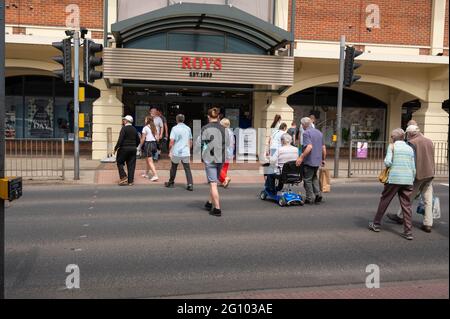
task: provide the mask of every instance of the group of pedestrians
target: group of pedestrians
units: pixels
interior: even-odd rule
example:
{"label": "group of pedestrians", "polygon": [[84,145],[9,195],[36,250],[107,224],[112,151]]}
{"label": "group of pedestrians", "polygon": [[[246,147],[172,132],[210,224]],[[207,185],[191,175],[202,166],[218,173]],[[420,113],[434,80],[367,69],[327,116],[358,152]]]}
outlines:
{"label": "group of pedestrians", "polygon": [[[416,122],[411,119],[405,132],[400,127],[392,131],[391,136],[392,143],[388,147],[384,162],[389,171],[388,175],[373,222],[369,223],[369,229],[379,233],[382,218],[393,198],[397,195],[400,201],[401,209],[397,214],[387,214],[388,218],[404,226],[403,237],[412,241],[412,201],[421,194],[425,209],[422,231],[430,233],[433,225],[432,207],[433,197],[432,183],[434,176],[434,149],[432,141],[421,134]],[[272,164],[280,169],[287,162],[296,160],[296,166],[300,166],[305,190],[305,204],[322,203],[322,195],[318,178],[318,168],[325,166],[326,150],[322,133],[314,127],[315,118],[311,116],[302,118],[299,130],[294,126],[288,131],[286,123],[281,122],[281,116],[276,115],[271,127],[272,131],[267,154]],[[133,185],[136,162],[136,149],[139,145],[146,160],[147,167],[143,176],[157,182],[159,178],[153,161],[157,158],[163,141],[168,139],[167,123],[156,108],[151,108],[145,120],[145,124],[140,137],[133,125],[133,119],[129,114],[123,118],[123,124],[115,149],[120,180],[119,185]],[[209,187],[209,198],[204,206],[213,216],[221,216],[221,210],[218,186],[228,187],[231,179],[227,175],[229,164],[234,155],[234,135],[230,127],[230,121],[225,118],[220,119],[220,109],[214,107],[208,110],[208,124],[202,127],[200,136],[196,143],[199,145]],[[194,146],[191,128],[184,124],[185,117],[182,113],[175,117],[177,123],[171,130],[168,148],[171,164],[169,181],[164,184],[169,188],[174,187],[178,164],[182,163],[187,179],[186,190],[193,191],[193,179],[190,167],[191,148]],[[267,189],[274,191],[274,174],[268,174],[266,180]],[[123,167],[127,164],[127,174]]]}
{"label": "group of pedestrians", "polygon": [[[165,187],[174,188],[178,164],[182,163],[186,176],[187,184],[186,189],[193,192],[193,178],[190,166],[191,150],[193,146],[193,140],[191,128],[184,124],[185,116],[179,113],[176,117],[176,125],[172,128],[169,139],[167,122],[159,110],[155,107],[151,107],[148,114],[145,118],[145,123],[140,136],[133,125],[133,118],[129,114],[123,118],[123,126],[120,132],[118,140],[114,150],[117,152],[116,160],[120,179],[119,186],[133,185],[136,165],[136,149],[140,148],[142,154],[146,161],[146,169],[142,176],[154,182],[159,180],[154,161],[159,159],[160,153],[166,141],[168,141],[168,151],[171,164],[169,180],[165,183]],[[208,124],[202,127],[198,141],[201,151],[201,156],[205,166],[206,175],[210,188],[209,198],[205,205],[210,214],[216,216],[221,216],[221,210],[219,197],[218,186],[228,187],[231,179],[228,175],[229,165],[234,156],[234,134],[230,127],[230,121],[226,118],[220,119],[220,109],[213,107],[208,112]],[[127,172],[123,169],[126,164]]]}
{"label": "group of pedestrians", "polygon": [[267,156],[268,154],[271,164],[275,166],[276,170],[274,174],[266,174],[266,188],[275,193],[274,184],[275,174],[281,173],[281,169],[284,163],[291,161],[296,161],[296,165],[301,167],[301,171],[305,190],[305,204],[317,204],[322,202],[322,193],[319,185],[318,172],[319,168],[325,165],[326,155],[326,147],[323,140],[323,135],[320,130],[316,129],[314,125],[315,119],[314,114],[301,119],[301,126],[298,130],[294,121],[288,131],[286,123],[282,122],[281,117],[278,113],[275,117],[271,126],[272,133],[269,139]]}
{"label": "group of pedestrians", "polygon": [[397,214],[387,214],[388,218],[400,224],[403,224],[404,229],[402,236],[409,240],[413,240],[412,229],[412,201],[421,195],[424,203],[425,211],[423,222],[421,229],[427,233],[431,232],[433,221],[432,207],[433,203],[433,195],[432,182],[435,170],[434,149],[432,141],[421,133],[417,124],[413,119],[408,124],[406,132],[399,128],[392,131],[391,136],[392,143],[389,145],[384,162],[385,166],[389,168],[388,178],[383,190],[378,207],[378,209],[373,221],[369,223],[369,229],[375,232],[380,232],[380,227],[382,219],[387,209],[393,198],[397,195],[399,198],[401,209]]}

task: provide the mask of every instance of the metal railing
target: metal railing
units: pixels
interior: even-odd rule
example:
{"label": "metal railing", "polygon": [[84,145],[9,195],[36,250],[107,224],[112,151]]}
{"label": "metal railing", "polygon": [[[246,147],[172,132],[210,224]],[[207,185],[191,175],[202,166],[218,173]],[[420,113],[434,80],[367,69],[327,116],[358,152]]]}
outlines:
{"label": "metal railing", "polygon": [[5,174],[8,176],[17,176],[26,179],[65,179],[64,148],[64,139],[6,139],[5,152]]}
{"label": "metal railing", "polygon": [[[388,144],[387,142],[360,140],[351,140],[349,143],[348,170],[347,177],[377,176],[384,167],[384,160]],[[448,177],[449,172],[448,169],[448,161],[449,155],[448,150],[448,142],[435,141],[437,142],[433,142],[435,151],[435,177]]]}

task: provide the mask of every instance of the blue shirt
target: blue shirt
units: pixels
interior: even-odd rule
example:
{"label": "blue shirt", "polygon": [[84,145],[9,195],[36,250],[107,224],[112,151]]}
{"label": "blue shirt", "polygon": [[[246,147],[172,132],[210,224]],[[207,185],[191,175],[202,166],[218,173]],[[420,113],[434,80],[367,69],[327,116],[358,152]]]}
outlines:
{"label": "blue shirt", "polygon": [[305,150],[308,145],[312,145],[312,149],[309,155],[303,160],[303,164],[313,167],[320,167],[322,162],[322,148],[324,144],[323,141],[323,134],[318,130],[314,128],[310,127],[304,131],[303,136],[303,150]]}
{"label": "blue shirt", "polygon": [[192,135],[191,130],[188,126],[183,123],[179,123],[171,129],[170,138],[174,140],[174,144],[172,148],[172,155],[179,157],[186,157],[190,156],[190,140],[192,140]]}
{"label": "blue shirt", "polygon": [[412,148],[403,141],[396,141],[394,144],[394,150],[392,153],[392,147],[393,146],[389,145],[385,159],[384,163],[386,167],[390,167],[389,175],[387,183],[391,184],[402,185],[413,185],[416,173],[415,161],[414,156],[414,152]]}

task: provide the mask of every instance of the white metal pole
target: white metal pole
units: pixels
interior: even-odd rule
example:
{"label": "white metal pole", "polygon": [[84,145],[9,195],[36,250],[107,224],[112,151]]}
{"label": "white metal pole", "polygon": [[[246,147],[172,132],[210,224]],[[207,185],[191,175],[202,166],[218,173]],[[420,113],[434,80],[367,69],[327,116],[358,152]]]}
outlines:
{"label": "white metal pole", "polygon": [[80,31],[76,30],[73,37],[74,41],[74,180],[80,180],[79,155],[79,53],[80,41],[79,32]]}
{"label": "white metal pole", "polygon": [[339,167],[340,147],[342,138],[341,125],[342,113],[343,91],[344,71],[345,49],[345,35],[342,35],[340,39],[340,50],[339,73],[339,84],[338,89],[337,112],[337,120],[336,127],[337,133],[336,131],[337,138],[335,147],[334,170],[334,178],[339,178]]}

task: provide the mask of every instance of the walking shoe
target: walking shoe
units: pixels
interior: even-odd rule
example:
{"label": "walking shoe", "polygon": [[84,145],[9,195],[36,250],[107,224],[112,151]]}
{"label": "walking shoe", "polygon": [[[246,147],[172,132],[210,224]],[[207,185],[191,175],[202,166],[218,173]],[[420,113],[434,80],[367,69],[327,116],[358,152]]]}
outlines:
{"label": "walking shoe", "polygon": [[317,195],[315,198],[315,199],[314,203],[317,204],[318,204],[323,201],[321,200],[323,199],[321,195]]}
{"label": "walking shoe", "polygon": [[368,226],[369,229],[375,232],[380,232],[380,226],[375,224],[372,222],[370,222]]}
{"label": "walking shoe", "polygon": [[140,175],[142,176],[141,177],[145,178],[149,178],[149,177],[148,173],[144,173]]}
{"label": "walking shoe", "polygon": [[422,230],[427,233],[431,233],[431,228],[433,227],[429,226],[423,225],[421,226],[421,230]]}
{"label": "walking shoe", "polygon": [[413,240],[413,237],[411,233],[402,233],[401,236],[406,239],[409,240]]}
{"label": "walking shoe", "polygon": [[158,176],[154,176],[149,180],[153,182],[154,182],[159,180]]}
{"label": "walking shoe", "polygon": [[225,189],[226,188],[228,187],[230,182],[231,182],[231,178],[227,177],[222,185]]}
{"label": "walking shoe", "polygon": [[120,186],[124,186],[128,184],[128,179],[129,178],[125,177],[121,179],[120,180],[118,184]]}
{"label": "walking shoe", "polygon": [[313,204],[313,201],[310,199],[305,199],[304,204]]}
{"label": "walking shoe", "polygon": [[209,211],[211,210],[213,205],[212,204],[211,202],[207,201],[204,206],[206,210],[210,210]]}
{"label": "walking shoe", "polygon": [[387,216],[389,219],[399,224],[403,224],[403,219],[402,219],[395,214],[388,213]]}
{"label": "walking shoe", "polygon": [[221,210],[216,208],[214,208],[209,214],[213,216],[220,217],[221,215]]}
{"label": "walking shoe", "polygon": [[129,185],[127,186],[133,186],[135,184],[132,182],[127,184]]}
{"label": "walking shoe", "polygon": [[165,182],[165,187],[169,188],[173,188],[174,187],[174,183],[172,182]]}
{"label": "walking shoe", "polygon": [[193,186],[194,185],[190,184],[188,185],[187,185],[186,189],[189,191],[193,191]]}

